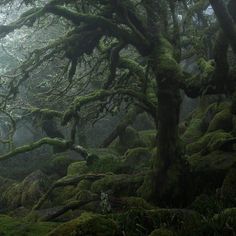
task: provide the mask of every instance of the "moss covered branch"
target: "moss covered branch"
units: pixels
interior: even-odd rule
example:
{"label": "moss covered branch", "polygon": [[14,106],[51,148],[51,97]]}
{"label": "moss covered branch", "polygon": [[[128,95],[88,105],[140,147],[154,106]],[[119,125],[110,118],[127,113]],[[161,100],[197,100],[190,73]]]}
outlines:
{"label": "moss covered branch", "polygon": [[141,103],[148,107],[148,109],[150,113],[155,112],[156,108],[155,104],[149,101],[145,95],[139,92],[137,92],[131,89],[114,89],[112,90],[100,90],[90,94],[84,96],[80,96],[76,98],[71,106],[65,113],[62,120],[62,125],[65,125],[72,120],[73,117],[77,115],[76,113],[84,106],[93,102],[99,101],[107,98],[114,95],[121,94],[130,96],[136,99]]}

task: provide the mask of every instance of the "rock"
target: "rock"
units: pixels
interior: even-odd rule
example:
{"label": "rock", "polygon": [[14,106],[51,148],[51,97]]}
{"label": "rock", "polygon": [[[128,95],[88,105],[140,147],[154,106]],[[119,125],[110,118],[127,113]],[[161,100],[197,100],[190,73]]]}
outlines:
{"label": "rock", "polygon": [[32,207],[42,196],[48,189],[50,187],[50,183],[51,184],[49,179],[43,172],[39,170],[32,173],[24,179],[21,185],[22,186],[21,191],[22,191],[21,198],[21,202],[22,206],[28,207]]}
{"label": "rock", "polygon": [[187,128],[184,133],[182,137],[183,141],[187,143],[191,143],[194,142],[200,138],[198,137],[201,137],[203,133],[201,130],[202,120],[201,118],[193,118],[190,122],[190,123],[187,127]]}
{"label": "rock", "polygon": [[8,189],[4,192],[2,194],[2,198],[3,206],[10,209],[14,209],[19,207],[23,204],[21,204],[22,186],[20,183],[13,183],[12,185],[8,187]]}
{"label": "rock", "polygon": [[91,191],[95,193],[99,194],[102,192],[107,192],[107,191],[111,192],[116,196],[134,196],[136,193],[136,191],[142,183],[143,181],[143,176],[141,175],[135,175],[119,174],[121,175],[110,174],[105,177],[94,182],[91,187]]}
{"label": "rock", "polygon": [[221,129],[222,130],[227,131],[225,132],[230,132],[232,130],[233,126],[232,119],[232,115],[229,107],[227,107],[221,111],[217,113],[211,121],[208,128],[208,132],[209,132]]}
{"label": "rock", "polygon": [[85,174],[87,173],[89,169],[88,168],[86,161],[77,161],[79,162],[75,162],[69,165],[67,171],[67,175],[72,175]]}
{"label": "rock", "polygon": [[226,142],[228,140],[232,139],[232,135],[222,130],[218,130],[213,132],[207,133],[195,142],[192,143],[186,146],[186,150],[187,154],[191,155],[195,153],[201,152],[202,154],[206,154],[213,151],[220,149],[222,144]]}
{"label": "rock", "polygon": [[212,151],[214,152],[212,152],[203,156],[199,153],[195,154],[188,158],[188,161],[192,170],[192,172],[198,172],[217,171],[223,171],[224,173],[232,167],[236,162],[236,153],[234,152]]}
{"label": "rock", "polygon": [[20,183],[14,183],[8,187],[6,191],[2,193],[2,199],[3,203],[7,208],[14,209],[18,207],[23,206],[27,208],[32,207],[48,189],[50,185],[50,181],[46,175],[39,170],[32,173],[28,176]]}
{"label": "rock", "polygon": [[63,236],[67,235],[80,236],[90,236],[94,235],[101,236],[113,236],[117,235],[118,231],[118,227],[114,221],[102,215],[89,213],[83,213],[81,216],[73,220],[63,224],[47,235],[50,236]]}
{"label": "rock", "polygon": [[60,154],[56,155],[55,156],[49,164],[51,173],[52,172],[55,173],[61,177],[65,176],[67,173],[67,169],[70,164],[77,161],[71,158],[67,155],[58,155]]}

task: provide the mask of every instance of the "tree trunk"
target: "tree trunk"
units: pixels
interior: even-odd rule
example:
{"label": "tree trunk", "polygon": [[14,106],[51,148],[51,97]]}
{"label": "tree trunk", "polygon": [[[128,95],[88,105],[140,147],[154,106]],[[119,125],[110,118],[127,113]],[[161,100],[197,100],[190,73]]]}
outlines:
{"label": "tree trunk", "polygon": [[178,135],[178,129],[181,100],[179,85],[182,77],[181,70],[179,65],[174,58],[173,50],[170,44],[164,39],[158,41],[156,50],[153,61],[153,70],[156,76],[158,88],[157,94],[158,100],[158,104],[157,113],[159,114],[156,123],[158,131],[157,140],[157,154],[153,161],[153,176],[152,183],[153,191],[152,200],[159,205],[165,205],[172,206],[177,204],[181,205],[185,203],[184,192],[186,181],[185,177],[187,169],[182,157],[181,144]]}

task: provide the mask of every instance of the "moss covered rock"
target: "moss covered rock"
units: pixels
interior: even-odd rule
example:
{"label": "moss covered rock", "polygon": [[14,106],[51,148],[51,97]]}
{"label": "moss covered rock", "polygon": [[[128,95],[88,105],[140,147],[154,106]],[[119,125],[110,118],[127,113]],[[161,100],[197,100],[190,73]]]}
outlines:
{"label": "moss covered rock", "polygon": [[8,187],[6,191],[2,193],[2,203],[4,207],[5,208],[14,209],[20,206],[21,206],[21,201],[22,187],[21,183],[14,183]]}
{"label": "moss covered rock", "polygon": [[208,128],[208,132],[209,132],[221,129],[227,132],[231,131],[233,127],[232,118],[233,117],[229,107],[227,107],[221,111],[217,113],[211,121]]}
{"label": "moss covered rock", "polygon": [[189,155],[200,152],[204,154],[214,151],[220,148],[222,144],[231,139],[232,137],[232,135],[222,130],[218,130],[213,132],[207,133],[198,140],[197,141],[186,146],[186,150]]}
{"label": "moss covered rock", "polygon": [[52,173],[56,173],[58,175],[62,177],[66,175],[67,173],[67,169],[70,164],[76,161],[68,156],[70,155],[63,154],[65,155],[59,154],[61,155],[57,154],[59,155],[55,155],[52,160],[49,164],[50,170]]}
{"label": "moss covered rock", "polygon": [[126,197],[121,199],[125,202],[122,204],[124,204],[124,208],[127,209],[136,208],[140,208],[149,210],[153,208],[154,207],[142,198],[140,197]]}
{"label": "moss covered rock", "polygon": [[195,154],[188,158],[188,161],[193,172],[203,172],[213,170],[226,172],[228,170],[236,163],[236,153],[234,152],[215,151],[203,156],[199,153]]}
{"label": "moss covered rock", "polygon": [[183,138],[184,142],[189,143],[196,141],[198,138],[202,136],[203,132],[201,131],[202,119],[200,118],[193,118],[190,122],[185,131],[183,135],[182,136],[182,140]]}
{"label": "moss covered rock", "polygon": [[132,172],[136,170],[137,171],[143,171],[145,167],[149,167],[151,165],[151,161],[152,153],[148,148],[138,147],[140,148],[128,149],[124,156],[124,161],[123,159],[122,166],[123,168]]}
{"label": "moss covered rock", "polygon": [[91,191],[99,194],[102,192],[111,192],[116,196],[129,196],[133,195],[133,197],[136,193],[136,191],[142,183],[143,181],[143,176],[141,175],[135,175],[119,174],[121,175],[110,174],[105,177],[94,182],[91,187]]}
{"label": "moss covered rock", "polygon": [[112,220],[101,215],[89,213],[84,213],[78,218],[61,225],[49,234],[47,235],[50,236],[63,236],[67,235],[80,236],[90,236],[94,235],[99,236],[113,236],[117,235],[118,229],[116,223]]}
{"label": "moss covered rock", "polygon": [[51,183],[49,179],[43,172],[39,170],[35,172],[34,172],[28,176],[24,179],[21,185],[22,185],[21,192],[22,190],[21,197],[21,202],[22,206],[29,207],[33,206],[49,188]]}
{"label": "moss covered rock", "polygon": [[79,162],[75,162],[69,165],[67,171],[67,175],[75,175],[82,174],[80,175],[88,173],[89,169],[87,165],[87,162],[85,161],[77,161]]}

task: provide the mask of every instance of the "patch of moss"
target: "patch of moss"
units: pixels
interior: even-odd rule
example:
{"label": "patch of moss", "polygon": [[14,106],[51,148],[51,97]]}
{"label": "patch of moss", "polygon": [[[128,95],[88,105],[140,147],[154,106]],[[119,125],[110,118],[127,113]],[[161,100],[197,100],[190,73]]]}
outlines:
{"label": "patch of moss", "polygon": [[233,127],[232,119],[232,115],[230,109],[228,107],[223,110],[217,113],[214,117],[210,123],[208,128],[208,132],[211,132],[217,130],[223,130],[227,132],[231,131]]}
{"label": "patch of moss", "polygon": [[49,232],[55,228],[58,224],[54,223],[36,223],[28,222],[17,219],[4,215],[0,215],[0,235],[9,236],[44,236]]}
{"label": "patch of moss", "polygon": [[55,173],[62,177],[66,175],[67,173],[67,169],[70,164],[76,161],[77,160],[74,160],[65,155],[56,155],[49,164],[51,172]]}
{"label": "patch of moss", "polygon": [[134,196],[136,193],[136,191],[142,183],[143,181],[143,176],[141,175],[136,175],[138,176],[132,175],[122,174],[118,175],[112,174],[111,175],[107,175],[107,176],[94,182],[91,187],[91,191],[99,194],[102,192],[112,192],[116,196],[123,196],[121,197],[128,196]]}
{"label": "patch of moss", "polygon": [[122,198],[122,201],[123,199],[125,203],[125,207],[126,209],[137,208],[141,208],[149,210],[153,208],[154,207],[142,198],[140,197],[125,197],[127,198]]}
{"label": "patch of moss", "polygon": [[152,152],[148,148],[138,147],[140,148],[128,149],[127,151],[124,155],[124,159],[122,163],[122,165],[123,169],[130,170],[130,172],[139,171],[143,171],[145,168],[150,167],[151,163]]}
{"label": "patch of moss", "polygon": [[119,153],[123,154],[129,149],[139,147],[145,147],[145,143],[143,141],[140,137],[139,132],[133,128],[129,126],[125,129],[125,131],[119,135],[118,141],[115,145],[116,151],[117,149]]}
{"label": "patch of moss", "polygon": [[186,146],[186,150],[189,155],[191,155],[195,153],[201,152],[205,154],[213,151],[217,150],[223,142],[227,140],[232,138],[232,135],[229,133],[225,132],[222,130],[218,130],[213,132],[207,133],[198,140],[197,141]]}
{"label": "patch of moss", "polygon": [[202,136],[203,132],[201,130],[202,123],[202,119],[200,118],[193,118],[190,122],[182,137],[183,141],[187,142],[185,143],[190,143],[195,141],[200,137]]}
{"label": "patch of moss", "polygon": [[50,236],[63,236],[67,235],[88,236],[95,235],[100,236],[113,236],[117,235],[118,229],[116,223],[112,220],[101,215],[89,213],[84,213],[78,218],[63,224],[47,235]]}
{"label": "patch of moss", "polygon": [[220,171],[222,170],[225,171],[229,170],[236,162],[235,153],[233,152],[229,152],[215,151],[203,156],[198,153],[199,154],[195,154],[188,158],[188,161],[193,172],[201,172],[213,170]]}
{"label": "patch of moss", "polygon": [[156,130],[142,130],[144,131],[139,131],[139,135],[141,139],[144,143],[146,147],[152,148],[156,146],[157,139],[156,138],[157,134]]}
{"label": "patch of moss", "polygon": [[89,169],[87,165],[87,162],[85,161],[77,161],[79,162],[75,162],[69,165],[67,171],[67,175],[73,175],[84,174],[88,173]]}

